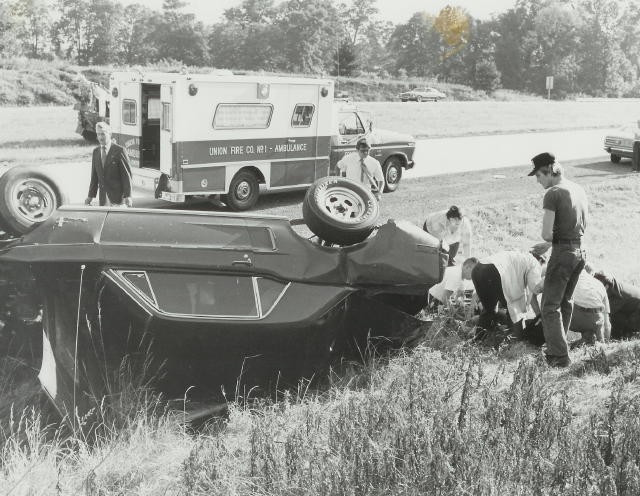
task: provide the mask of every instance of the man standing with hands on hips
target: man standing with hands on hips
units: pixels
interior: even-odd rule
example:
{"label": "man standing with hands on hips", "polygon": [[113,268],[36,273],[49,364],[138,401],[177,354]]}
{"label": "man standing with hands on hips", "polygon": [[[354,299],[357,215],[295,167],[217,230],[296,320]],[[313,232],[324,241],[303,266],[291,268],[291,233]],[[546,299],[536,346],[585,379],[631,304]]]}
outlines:
{"label": "man standing with hands on hips", "polygon": [[573,307],[572,296],[580,274],[585,264],[585,256],[581,245],[588,218],[588,203],[586,193],[582,187],[564,177],[562,166],[556,162],[554,154],[543,152],[532,158],[533,169],[528,175],[535,176],[538,182],[546,191],[543,202],[542,238],[547,242],[537,246],[537,251],[546,251],[551,245],[552,251],[548,263],[543,289],[541,314],[546,344],[546,359],[549,365],[557,367],[566,367],[571,363],[568,354],[569,349],[566,332],[569,328]]}
{"label": "man standing with hands on hips", "polygon": [[132,207],[131,190],[131,170],[127,154],[123,147],[111,141],[111,131],[109,125],[104,122],[98,122],[96,126],[96,133],[100,146],[94,149],[92,157],[92,167],[91,178],[88,195],[84,203],[90,206],[99,189],[99,206]]}
{"label": "man standing with hands on hips", "polygon": [[369,156],[370,145],[366,137],[362,137],[357,140],[356,147],[356,153],[351,153],[347,154],[337,163],[337,167],[346,178],[362,184],[366,187],[370,188],[375,197],[380,200],[384,184],[384,177],[380,163],[376,158]]}

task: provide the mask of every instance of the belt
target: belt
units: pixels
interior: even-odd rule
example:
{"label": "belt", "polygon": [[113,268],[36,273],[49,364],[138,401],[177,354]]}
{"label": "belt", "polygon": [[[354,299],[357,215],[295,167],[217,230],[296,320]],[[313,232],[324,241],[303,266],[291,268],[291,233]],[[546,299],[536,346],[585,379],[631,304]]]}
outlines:
{"label": "belt", "polygon": [[581,240],[579,239],[558,239],[552,241],[552,244],[557,245],[564,245],[581,246]]}
{"label": "belt", "polygon": [[583,312],[592,313],[600,313],[604,312],[604,307],[590,308],[581,307],[580,305],[574,304],[574,308]]}

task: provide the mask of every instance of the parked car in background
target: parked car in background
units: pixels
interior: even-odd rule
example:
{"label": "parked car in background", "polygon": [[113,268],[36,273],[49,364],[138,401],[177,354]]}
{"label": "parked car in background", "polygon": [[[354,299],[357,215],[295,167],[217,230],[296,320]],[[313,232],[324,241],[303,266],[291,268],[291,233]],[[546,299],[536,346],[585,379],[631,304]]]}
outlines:
{"label": "parked car in background", "polygon": [[446,94],[434,88],[428,87],[423,87],[421,88],[415,88],[409,91],[401,93],[399,97],[402,102],[411,101],[415,101],[419,102],[426,101],[437,101],[446,98]]}
{"label": "parked car in background", "polygon": [[606,136],[604,142],[604,148],[606,152],[610,154],[611,163],[619,163],[623,157],[626,158],[633,158],[633,145],[635,140],[640,140],[640,120],[636,121],[638,122],[620,127],[616,132]]}

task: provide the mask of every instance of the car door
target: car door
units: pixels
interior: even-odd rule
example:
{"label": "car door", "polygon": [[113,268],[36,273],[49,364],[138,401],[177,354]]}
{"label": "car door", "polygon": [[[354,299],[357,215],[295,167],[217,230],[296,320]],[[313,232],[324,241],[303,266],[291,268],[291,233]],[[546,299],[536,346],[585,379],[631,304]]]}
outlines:
{"label": "car door", "polygon": [[338,114],[338,142],[337,146],[332,147],[331,154],[331,161],[330,174],[337,175],[336,163],[347,153],[355,151],[355,146],[359,138],[365,135],[366,131],[364,125],[357,112],[355,110],[351,111],[343,111]]}

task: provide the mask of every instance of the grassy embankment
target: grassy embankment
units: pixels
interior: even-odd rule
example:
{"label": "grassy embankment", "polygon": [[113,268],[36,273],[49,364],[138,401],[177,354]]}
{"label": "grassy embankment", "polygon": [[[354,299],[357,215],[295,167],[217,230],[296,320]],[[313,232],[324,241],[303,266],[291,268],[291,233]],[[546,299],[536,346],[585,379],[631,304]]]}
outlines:
{"label": "grassy embankment", "polygon": [[[108,87],[109,73],[119,70],[130,70],[126,67],[106,66],[78,66],[62,61],[52,62],[21,58],[0,58],[0,105],[63,105],[75,103],[76,99],[86,96],[86,79]],[[382,78],[372,75],[364,75],[360,77],[344,77],[336,78],[326,75],[314,75],[319,77],[327,77],[336,80],[336,90],[348,93],[351,98],[360,101],[396,101],[399,93],[417,86],[432,86],[445,92],[450,100],[463,101],[490,100],[506,101],[517,100],[541,100],[539,96],[529,95],[508,90],[499,90],[490,95],[463,85],[433,82],[415,78],[402,79]],[[147,72],[152,71],[162,71],[181,72],[182,66],[176,63],[160,63],[149,66],[131,68]],[[212,67],[191,67],[187,69],[193,73],[211,73]],[[251,74],[253,71],[233,71],[237,74]]]}
{"label": "grassy embankment", "polygon": [[[141,393],[127,404],[127,415],[106,417],[97,441],[45,425],[38,412],[15,412],[9,427],[0,432],[0,490],[7,494],[92,494],[99,495],[136,494],[412,494],[607,494],[634,495],[640,493],[640,411],[639,393],[640,346],[634,341],[572,351],[573,364],[569,370],[549,370],[540,360],[539,350],[520,343],[505,342],[493,350],[469,342],[472,330],[445,317],[433,327],[420,347],[389,359],[381,357],[332,377],[323,389],[285,393],[277,404],[232,402],[228,419],[193,433],[178,424],[180,414],[165,413]],[[466,208],[476,227],[478,255],[502,249],[525,249],[538,239],[542,189],[521,170],[504,169],[498,177],[496,171],[404,181],[399,192],[384,197],[382,217],[403,218],[419,223],[428,210],[447,207],[453,198]],[[625,280],[640,285],[636,252],[640,230],[632,220],[640,213],[640,177],[630,172],[628,164],[568,164],[568,174],[584,184],[589,194],[592,216],[586,240],[590,259]],[[45,160],[67,146],[88,155],[89,147],[63,141],[72,138],[73,125],[67,129],[55,115],[50,122],[59,124],[41,131],[49,142],[33,143],[32,130],[41,119],[22,124],[17,116],[10,126],[0,126],[16,135],[0,145],[4,153],[22,153],[20,160]],[[260,204],[264,212],[299,217],[301,195],[282,195]],[[5,405],[11,375],[34,373],[4,356],[0,380],[0,404]]]}

